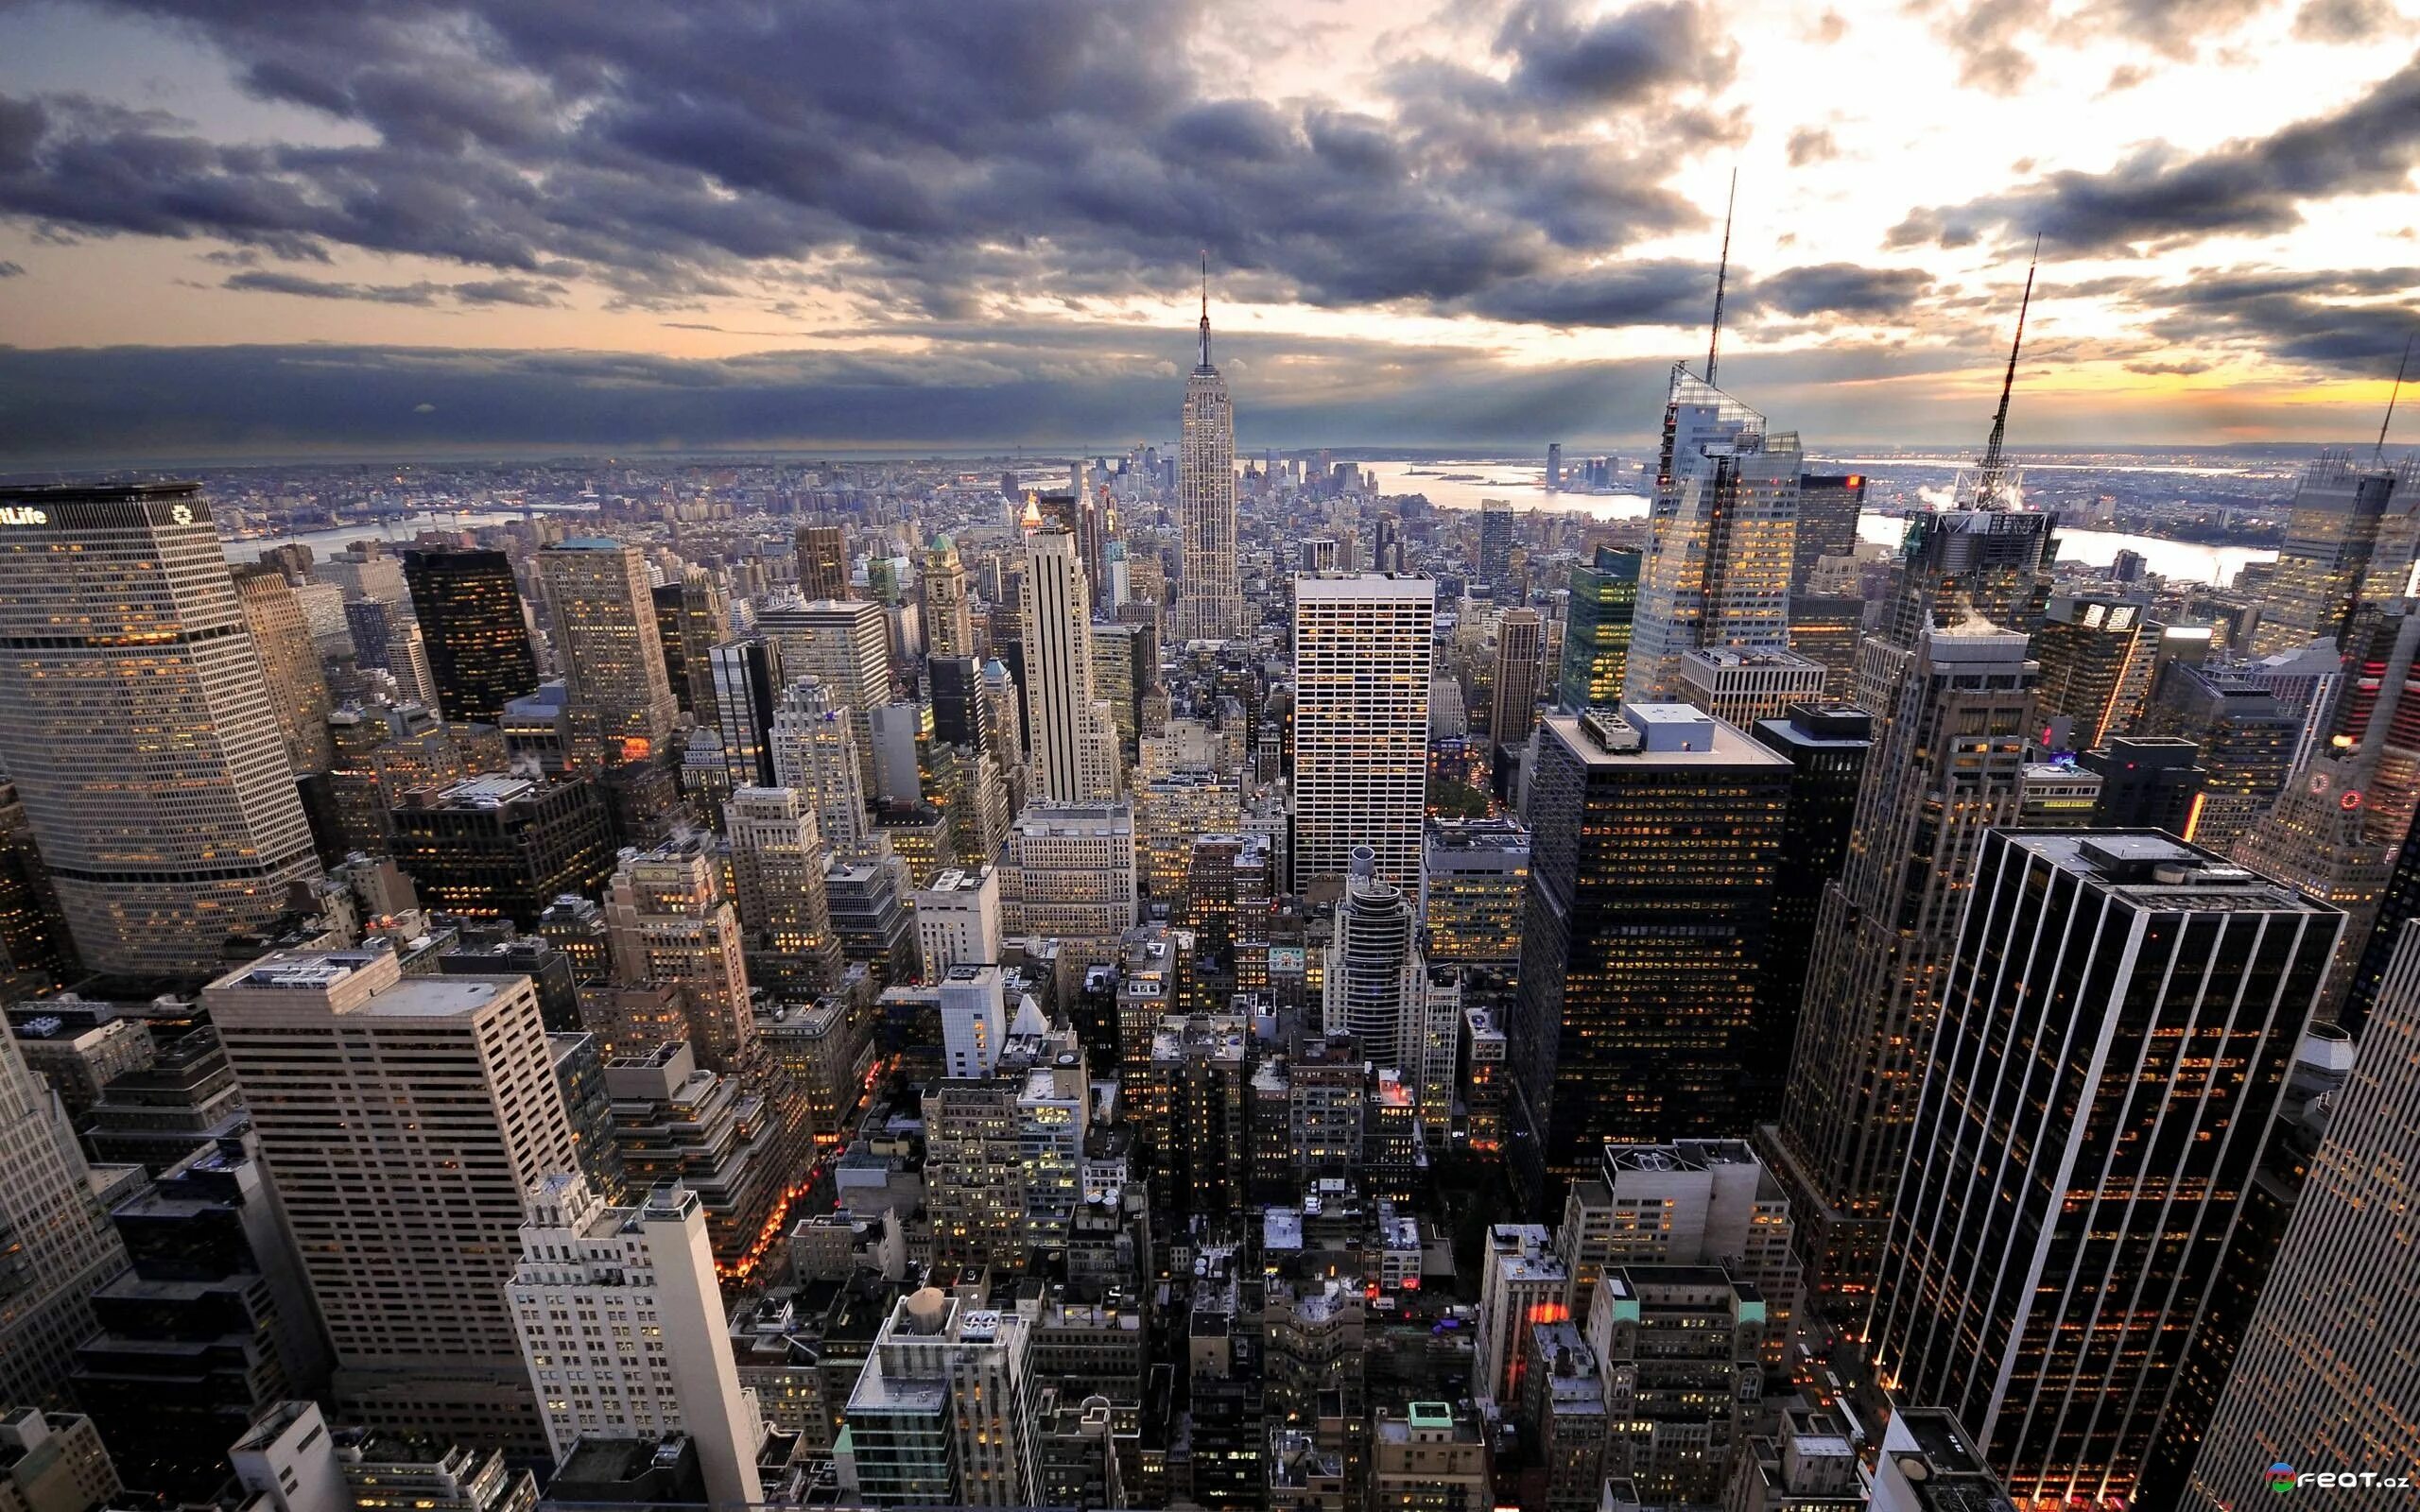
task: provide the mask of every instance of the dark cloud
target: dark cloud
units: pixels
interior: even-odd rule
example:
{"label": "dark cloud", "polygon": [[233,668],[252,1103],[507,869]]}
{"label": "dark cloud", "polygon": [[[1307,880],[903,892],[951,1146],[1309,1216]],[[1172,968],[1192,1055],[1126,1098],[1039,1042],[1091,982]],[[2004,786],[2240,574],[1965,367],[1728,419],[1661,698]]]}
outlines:
{"label": "dark cloud", "polygon": [[2217,235],[2272,233],[2301,225],[2303,203],[2338,197],[2403,191],[2420,162],[2420,59],[2416,59],[2343,108],[2296,123],[2268,137],[2234,141],[2199,156],[2187,156],[2163,144],[2139,148],[2105,173],[2058,172],[2012,192],[1954,206],[1915,210],[1889,234],[1889,245],[1902,247],[1932,241],[1945,247],[1967,245],[1988,231],[2013,241],[2038,231],[2052,254],[2091,255],[2184,244]]}
{"label": "dark cloud", "polygon": [[430,306],[448,299],[469,305],[514,305],[551,308],[567,290],[559,284],[509,279],[475,281],[451,284],[422,280],[408,284],[379,284],[322,280],[276,270],[253,269],[231,275],[221,284],[228,289],[348,301]]}
{"label": "dark cloud", "polygon": [[74,233],[203,238],[285,261],[327,260],[333,248],[424,256],[534,282],[595,278],[629,303],[660,308],[726,292],[817,293],[946,319],[973,312],[987,296],[1122,296],[1168,285],[1204,246],[1223,276],[1316,305],[1463,301],[1497,284],[1569,276],[1641,238],[1702,225],[1702,214],[1665,183],[1691,149],[1742,138],[1747,117],[1714,98],[1735,75],[1738,46],[1695,0],[1642,4],[1598,18],[1571,0],[1517,2],[1479,58],[1414,58],[1393,75],[1379,114],[1245,98],[1207,76],[1192,40],[1205,13],[1197,0],[920,0],[685,1],[678,6],[596,6],[578,0],[404,0],[372,9],[322,0],[117,0],[185,29],[227,58],[249,91],[346,122],[369,140],[349,146],[229,146],[166,118],[66,98],[0,99],[0,214]]}
{"label": "dark cloud", "polygon": [[[2271,0],[2094,0],[2075,9],[2055,9],[2049,0],[1967,0],[1942,9],[1934,18],[1932,31],[1959,58],[1961,84],[1999,94],[2014,94],[2033,76],[2038,61],[2030,48],[2044,42],[2070,47],[2114,38],[2181,61],[2195,59],[2203,43],[2226,39],[2264,9]],[[2149,69],[2128,64],[2113,73],[2110,91],[2132,86],[2149,76]],[[2312,0],[2313,4],[2366,5],[2381,0]],[[1921,13],[1930,9],[1930,0],[1916,0],[1908,8]]]}
{"label": "dark cloud", "polygon": [[2391,373],[2407,342],[2420,335],[2420,267],[2288,272],[2258,269],[2209,270],[2177,284],[2138,285],[2128,297],[2148,317],[2143,325],[2151,335],[2169,344],[2228,348],[2339,375]]}
{"label": "dark cloud", "polygon": [[1885,318],[1904,316],[1934,287],[1931,277],[1916,269],[1868,267],[1844,262],[1794,267],[1757,282],[1753,292],[1757,305],[1779,314],[1798,318],[1830,315]]}
{"label": "dark cloud", "polygon": [[23,266],[13,261],[0,260],[0,278],[23,277],[26,272]]}
{"label": "dark cloud", "polygon": [[2382,34],[2398,20],[2398,11],[2386,0],[2308,0],[2296,13],[2292,34],[2303,40],[2337,43],[2349,43],[2368,41]]}
{"label": "dark cloud", "polygon": [[2212,364],[2197,360],[2169,362],[2129,362],[2123,365],[2128,371],[2147,375],[2194,375],[2210,370]]}
{"label": "dark cloud", "polygon": [[1828,129],[1802,128],[1791,132],[1788,144],[1788,158],[1791,167],[1802,167],[1833,160],[1841,154],[1833,134]]}

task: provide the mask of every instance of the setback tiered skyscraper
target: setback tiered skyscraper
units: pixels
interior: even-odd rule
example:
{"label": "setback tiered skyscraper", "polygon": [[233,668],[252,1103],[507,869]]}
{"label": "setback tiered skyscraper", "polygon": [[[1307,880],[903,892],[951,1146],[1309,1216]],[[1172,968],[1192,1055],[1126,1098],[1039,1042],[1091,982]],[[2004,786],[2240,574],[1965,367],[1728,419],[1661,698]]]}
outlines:
{"label": "setback tiered skyscraper", "polygon": [[1047,526],[1031,534],[1022,589],[1028,722],[1032,736],[1035,797],[1053,802],[1111,801],[1119,786],[1119,753],[1111,706],[1095,697],[1089,589],[1072,533]]}
{"label": "setback tiered skyscraper", "polygon": [[[1881,1379],[1898,1400],[1942,1405],[1967,1425],[2014,1498],[2025,1504],[2126,1504],[2204,1309],[2210,1301],[2342,918],[2334,910],[2155,831],[2055,834],[1996,831],[1984,837],[1959,945],[1945,963],[1938,1019],[1865,1337]],[[2299,1458],[2325,1419],[2296,1414],[2273,1420],[2297,1435],[2287,1451]],[[2249,1484],[2251,1464],[2214,1467]]]}
{"label": "setback tiered skyscraper", "polygon": [[125,1247],[91,1187],[88,1166],[48,1083],[29,1068],[15,1037],[0,1026],[0,1156],[9,1177],[0,1186],[0,1240],[9,1266],[0,1295],[0,1397],[13,1403],[33,1403],[52,1398],[67,1382],[71,1351],[97,1330],[92,1293],[129,1265]]}
{"label": "setback tiered skyscraper", "polygon": [[1768,931],[1791,775],[1790,764],[1732,728],[1683,704],[1624,704],[1621,713],[1552,714],[1541,722],[1526,815],[1531,836],[1530,879],[1516,1003],[1504,1028],[1511,1048],[1514,1170],[1530,1196],[1559,1203],[1564,1184],[1592,1172],[1604,1143],[1741,1136],[1748,1132],[1739,1084],[1755,1059],[1757,970]]}
{"label": "setback tiered skyscraper", "polygon": [[669,680],[645,557],[637,546],[603,538],[576,538],[548,546],[538,554],[539,574],[551,612],[558,657],[565,681],[568,756],[574,766],[588,768],[623,762],[645,763],[666,748],[680,710]]}
{"label": "setback tiered skyscraper", "polygon": [[496,550],[421,549],[405,552],[403,569],[419,624],[443,719],[498,724],[506,703],[534,692],[539,682],[521,595],[510,558]]}
{"label": "setback tiered skyscraper", "polygon": [[191,484],[0,489],[0,764],[14,781],[78,953],[88,969],[142,976],[204,977],[221,969],[223,939],[276,917],[286,905],[286,885],[320,874],[283,734],[209,507]]}
{"label": "setback tiered skyscraper", "polygon": [[271,567],[239,565],[233,570],[236,590],[261,662],[264,680],[296,774],[328,771],[334,758],[327,719],[334,706],[323,668],[307,623],[290,584]]}
{"label": "setback tiered skyscraper", "polygon": [[1375,854],[1377,877],[1400,886],[1416,889],[1421,863],[1426,784],[1426,759],[1436,587],[1429,579],[1366,573],[1295,579],[1294,836],[1291,850],[1295,891],[1318,876],[1344,876],[1353,848],[1367,844]]}
{"label": "setback tiered skyscraper", "polygon": [[1634,702],[1665,701],[1680,697],[1679,662],[1685,652],[1704,647],[1786,650],[1801,452],[1796,432],[1768,432],[1764,416],[1676,365],[1670,380],[1651,528],[1622,696]]}
{"label": "setback tiered skyscraper", "polygon": [[1224,379],[1212,362],[1205,284],[1200,332],[1200,361],[1187,378],[1178,461],[1178,514],[1183,532],[1182,569],[1177,605],[1177,635],[1180,641],[1234,639],[1244,634],[1243,608],[1237,566],[1234,413]]}
{"label": "setback tiered skyscraper", "polygon": [[1971,620],[1963,630],[1922,630],[1912,662],[1874,732],[1841,875],[1825,889],[1779,1125],[1767,1131],[1770,1163],[1789,1190],[1812,1284],[1838,1323],[1859,1317],[1879,1260],[1882,1228],[1908,1153],[1908,1137],[1929,1049],[1940,976],[1955,939],[1978,850],[1987,830],[2016,823],[2026,731],[2031,725],[2035,676],[2025,637]]}

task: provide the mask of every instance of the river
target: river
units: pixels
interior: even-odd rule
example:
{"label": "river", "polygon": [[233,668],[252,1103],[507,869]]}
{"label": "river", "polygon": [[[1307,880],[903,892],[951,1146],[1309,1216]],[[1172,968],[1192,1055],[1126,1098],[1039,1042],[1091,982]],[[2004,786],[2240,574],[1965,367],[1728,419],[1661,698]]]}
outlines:
{"label": "river", "polygon": [[[1423,493],[1438,507],[1477,509],[1485,499],[1504,499],[1520,510],[1544,508],[1612,519],[1636,519],[1647,514],[1648,500],[1635,494],[1595,494],[1545,490],[1543,465],[1501,462],[1434,462],[1366,461],[1359,464],[1379,493]],[[2142,554],[2150,571],[2173,579],[2225,584],[2247,562],[2274,560],[2275,549],[2196,543],[2118,532],[2068,527],[2057,531],[2060,559],[2107,567],[2121,549]],[[1905,520],[1870,511],[1859,518],[1860,540],[1895,546],[1905,537]],[[2165,467],[2157,471],[2194,472],[2211,470]]]}
{"label": "river", "polygon": [[[302,531],[244,538],[222,538],[222,551],[231,561],[254,561],[262,551],[280,544],[299,543],[310,546],[318,558],[337,555],[351,541],[368,539],[408,543],[425,529],[460,530],[506,524],[525,518],[523,510],[491,508],[456,511],[436,511],[381,517],[375,521]],[[576,519],[595,512],[560,507],[538,507],[533,513]]]}

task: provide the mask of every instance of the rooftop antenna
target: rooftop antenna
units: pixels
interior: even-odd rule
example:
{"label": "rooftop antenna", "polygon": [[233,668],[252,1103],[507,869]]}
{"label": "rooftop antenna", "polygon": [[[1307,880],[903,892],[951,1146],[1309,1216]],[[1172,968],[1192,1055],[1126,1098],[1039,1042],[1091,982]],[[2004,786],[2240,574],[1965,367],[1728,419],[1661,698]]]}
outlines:
{"label": "rooftop antenna", "polygon": [[1987,508],[1994,505],[2005,469],[2004,437],[2013,387],[2022,345],[2023,331],[2038,261],[2040,235],[2038,232],[2020,305],[2020,312],[1995,420],[1978,472],[1977,507]]}
{"label": "rooftop antenna", "polygon": [[1705,382],[1710,387],[1716,385],[1717,361],[1721,316],[1727,275],[1728,248],[1731,237],[1734,208],[1736,204],[1737,172],[1736,166],[1732,172],[1726,202],[1725,225],[1718,271],[1718,280],[1714,301],[1707,359],[1705,367]]}
{"label": "rooftop antenna", "polygon": [[2382,421],[2377,443],[2374,451],[2374,467],[2382,463],[2383,452],[2400,387],[2405,378],[2412,347],[2412,338],[2408,336],[2395,379],[2390,394],[2390,400]]}
{"label": "rooftop antenna", "polygon": [[1201,250],[1201,311],[1200,322],[1200,367],[1204,369],[1211,368],[1210,344],[1210,323],[1207,308],[1206,280],[1207,276],[1206,248]]}

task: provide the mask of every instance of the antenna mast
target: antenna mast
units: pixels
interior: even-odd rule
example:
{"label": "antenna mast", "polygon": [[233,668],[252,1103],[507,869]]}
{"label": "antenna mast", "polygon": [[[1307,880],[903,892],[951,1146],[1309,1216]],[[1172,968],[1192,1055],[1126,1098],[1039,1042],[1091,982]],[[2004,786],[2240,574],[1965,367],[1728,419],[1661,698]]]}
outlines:
{"label": "antenna mast", "polygon": [[1734,209],[1736,205],[1737,167],[1732,172],[1726,202],[1725,224],[1714,301],[1707,359],[1705,367],[1705,381],[1709,387],[1715,386],[1720,331],[1727,274],[1728,247],[1731,237]]}
{"label": "antenna mast", "polygon": [[1211,367],[1210,347],[1210,324],[1207,309],[1206,280],[1207,276],[1207,264],[1206,248],[1201,251],[1201,310],[1200,323],[1200,368],[1206,369]]}
{"label": "antenna mast", "polygon": [[2005,467],[2004,438],[2013,387],[2022,345],[2024,326],[2038,261],[2040,236],[2037,232],[2032,259],[2030,263],[2017,325],[1992,430],[1978,472],[1977,507],[1990,508],[1996,502]]}
{"label": "antenna mast", "polygon": [[2382,422],[2377,442],[2374,452],[2374,466],[2382,463],[2383,452],[2400,387],[2405,378],[2412,347],[2412,338],[2408,337]]}

